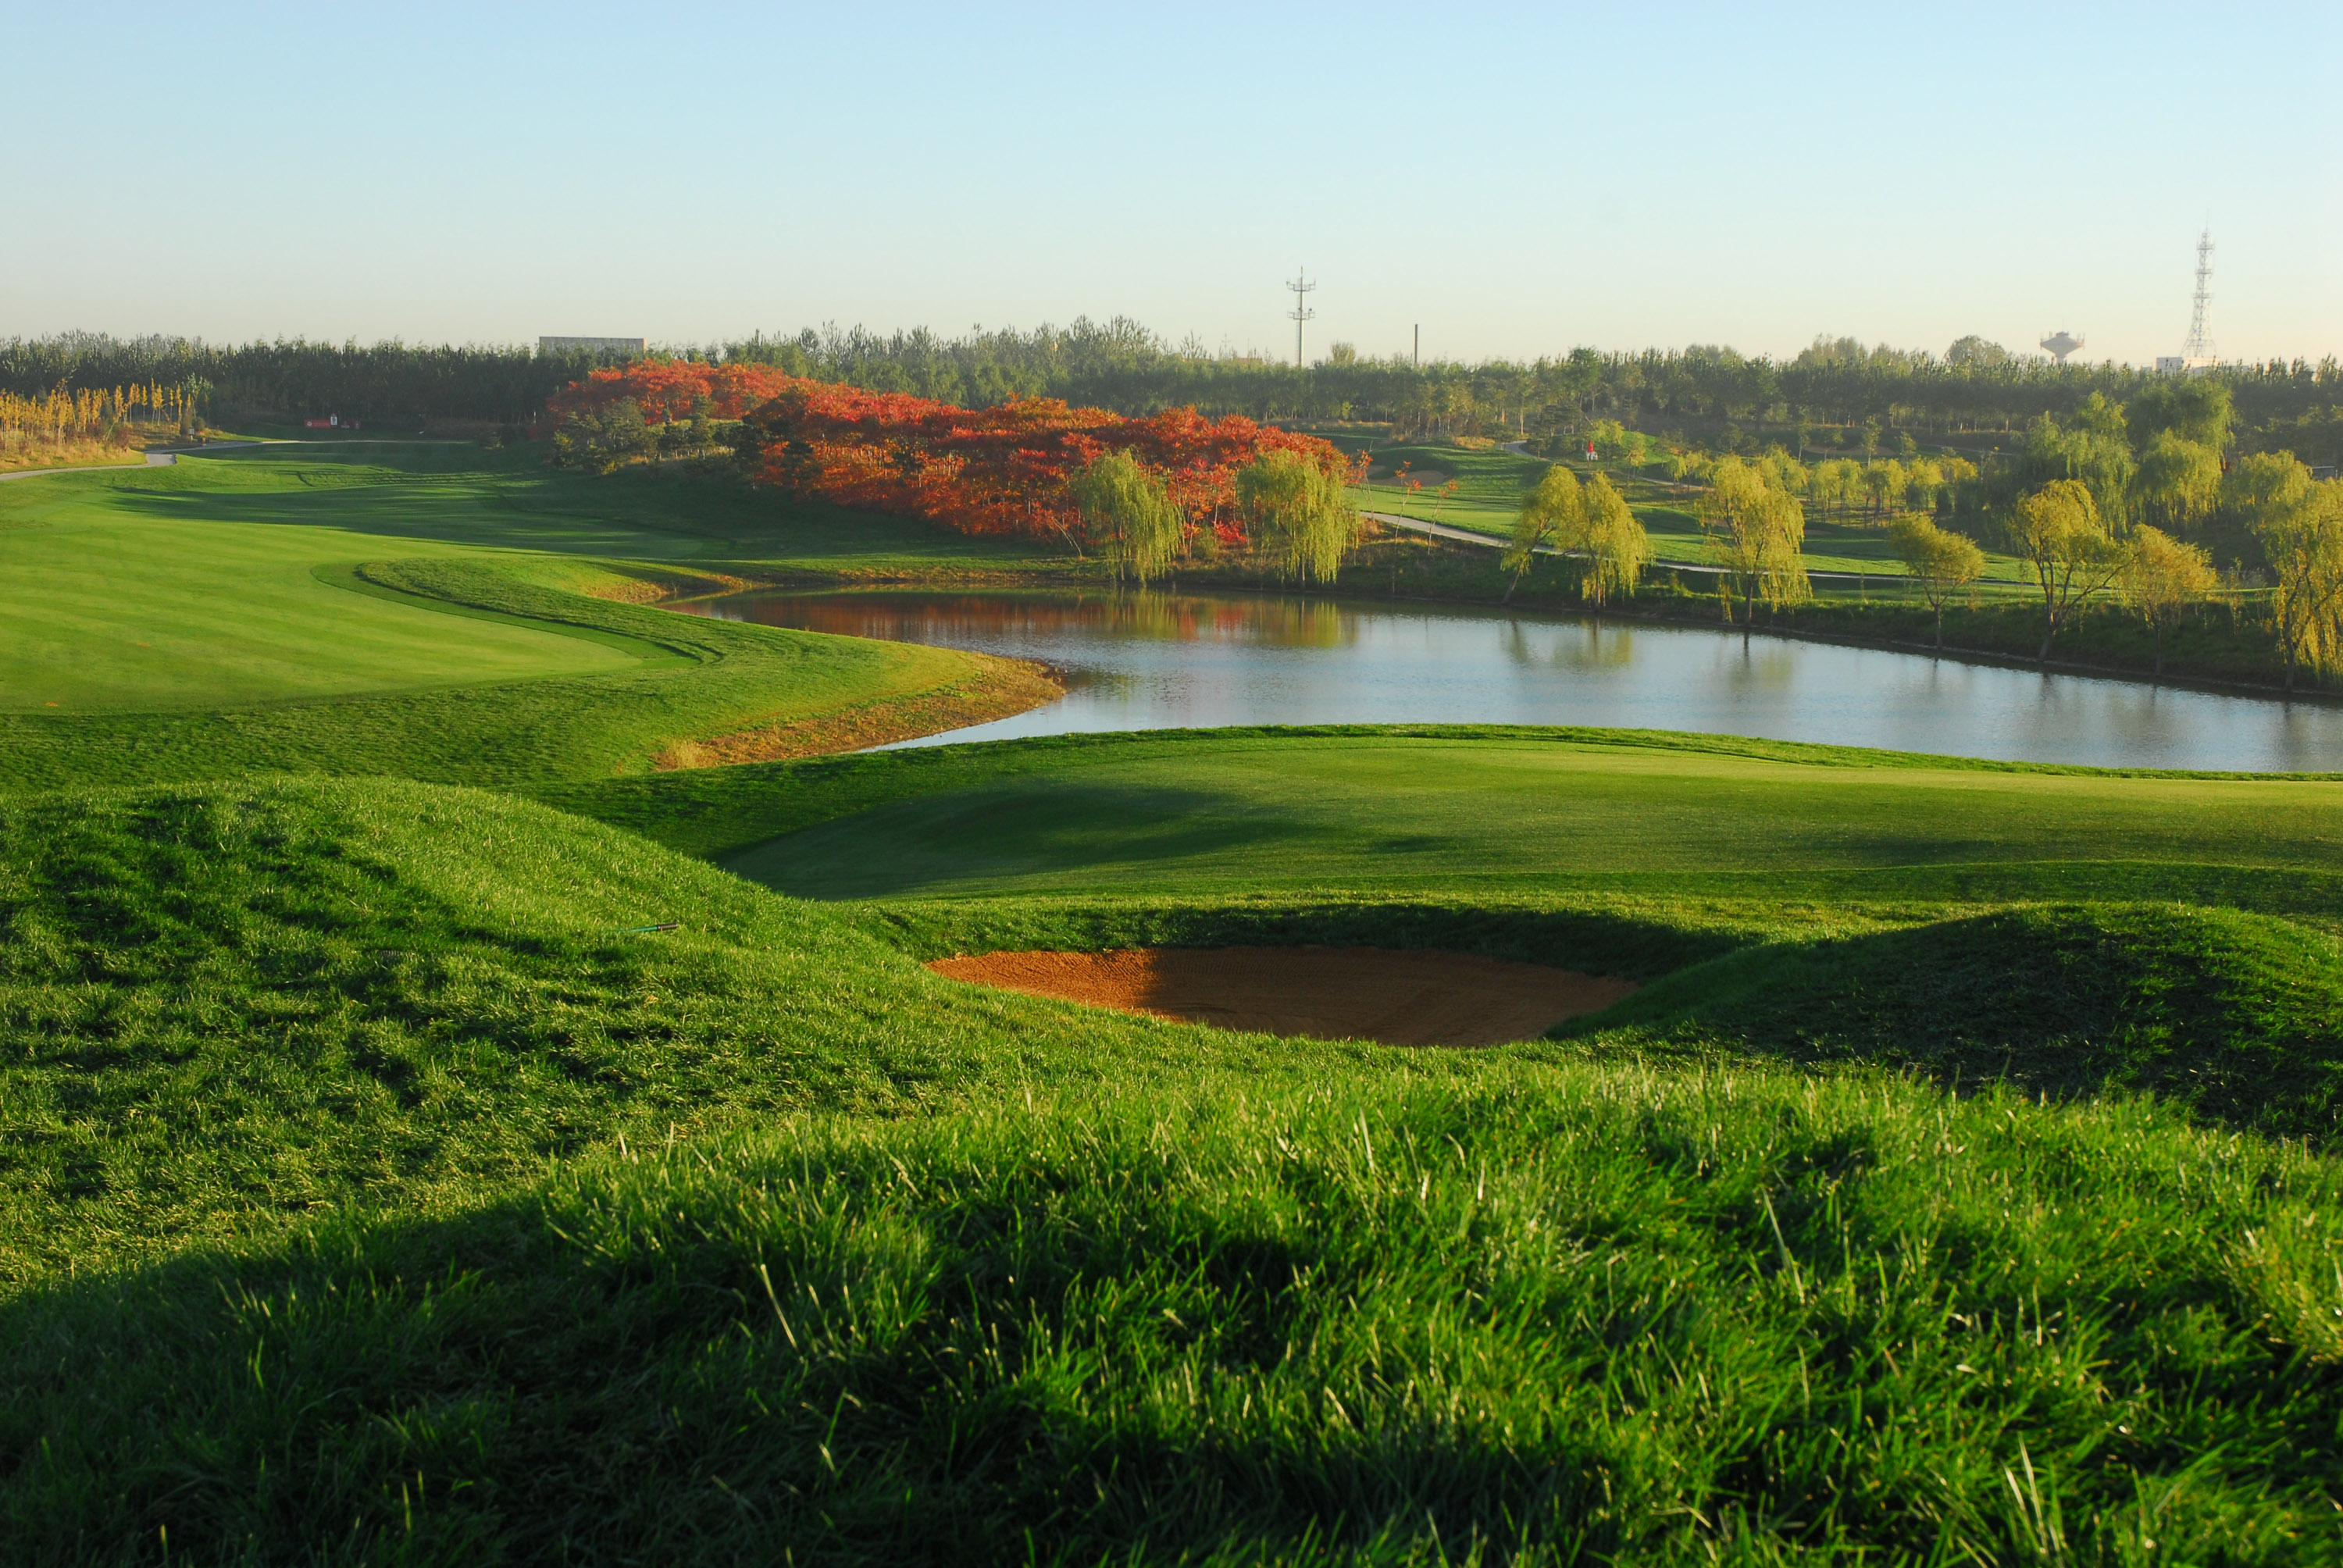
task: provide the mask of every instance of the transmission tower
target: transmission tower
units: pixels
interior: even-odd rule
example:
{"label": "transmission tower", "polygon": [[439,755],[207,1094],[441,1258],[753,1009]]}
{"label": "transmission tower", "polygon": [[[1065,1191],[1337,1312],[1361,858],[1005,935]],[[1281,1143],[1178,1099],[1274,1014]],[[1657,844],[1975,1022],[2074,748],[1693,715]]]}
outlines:
{"label": "transmission tower", "polygon": [[2209,363],[2214,359],[2214,351],[2207,335],[2207,307],[2212,298],[2209,284],[2212,274],[2212,254],[2215,247],[2207,228],[2202,232],[2197,247],[2197,256],[2191,325],[2182,357],[2186,361]]}
{"label": "transmission tower", "polygon": [[1296,307],[1287,314],[1296,322],[1296,367],[1302,368],[1303,362],[1303,324],[1314,317],[1314,311],[1306,307],[1306,296],[1319,286],[1306,281],[1306,270],[1298,266],[1296,280],[1284,285],[1297,295]]}

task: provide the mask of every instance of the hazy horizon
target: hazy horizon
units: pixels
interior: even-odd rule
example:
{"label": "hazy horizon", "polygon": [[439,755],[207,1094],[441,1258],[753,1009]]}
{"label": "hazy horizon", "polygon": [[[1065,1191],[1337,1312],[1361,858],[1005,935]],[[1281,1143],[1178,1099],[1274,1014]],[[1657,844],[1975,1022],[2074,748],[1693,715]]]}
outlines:
{"label": "hazy horizon", "polygon": [[1074,10],[698,11],[688,20],[595,8],[417,9],[388,16],[251,7],[225,21],[160,7],[138,14],[131,43],[55,8],[15,5],[19,110],[36,153],[19,171],[18,213],[49,215],[46,237],[0,247],[0,333],[526,343],[546,334],[635,336],[681,346],[834,323],[882,334],[1132,318],[1172,343],[1291,358],[1295,266],[1315,281],[1307,357],[1342,340],[1371,357],[1406,354],[1419,322],[1425,357],[1469,360],[1718,344],[1786,359],[1821,333],[1938,354],[1970,332],[2024,354],[2060,327],[2087,337],[2081,359],[2147,364],[2182,347],[2199,227],[2217,240],[2211,333],[2224,359],[2310,358],[2343,352],[2341,134],[2320,106],[2343,25],[2332,10],[2269,5],[2207,15],[2171,7],[1965,10],[1960,25],[1856,10],[1694,11],[1655,26],[1612,13],[1477,13],[1468,27],[1396,10],[1187,11],[1169,25]]}

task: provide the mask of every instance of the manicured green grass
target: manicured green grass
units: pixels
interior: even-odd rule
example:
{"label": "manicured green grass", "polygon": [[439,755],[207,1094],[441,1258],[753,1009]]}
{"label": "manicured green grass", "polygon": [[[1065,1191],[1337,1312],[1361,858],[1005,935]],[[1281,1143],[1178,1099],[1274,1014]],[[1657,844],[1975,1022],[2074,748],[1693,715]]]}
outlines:
{"label": "manicured green grass", "polygon": [[[772,568],[882,575],[907,570],[1015,571],[1062,559],[1028,542],[975,538],[913,520],[816,506],[792,506],[747,490],[721,473],[679,465],[672,471],[630,470],[605,478],[546,468],[541,447],[485,451],[468,445],[368,443],[322,447],[266,447],[221,457],[185,458],[176,467],[66,479],[92,504],[115,513],[190,523],[232,521],[325,528],[377,537],[633,559],[755,563]],[[0,493],[0,507],[26,502],[23,495]],[[59,480],[31,480],[23,490]]]}
{"label": "manicured green grass", "polygon": [[[1441,443],[1407,443],[1378,447],[1374,454],[1375,477],[1352,493],[1357,505],[1503,537],[1510,537],[1522,493],[1534,485],[1550,465],[1544,460],[1498,449],[1473,450]],[[1411,466],[1410,478],[1425,470],[1446,475],[1457,486],[1453,495],[1442,495],[1443,483],[1428,483],[1413,493],[1392,477],[1403,462]]]}
{"label": "manicured green grass", "polygon": [[627,651],[533,627],[417,613],[417,604],[350,593],[348,570],[379,551],[377,542],[335,530],[277,528],[225,521],[175,527],[96,508],[71,508],[48,497],[51,506],[18,508],[0,535],[0,578],[6,586],[8,630],[0,638],[0,708],[133,711],[222,706],[615,670],[634,662]]}
{"label": "manicured green grass", "polygon": [[[1493,910],[1463,901],[1061,909],[961,900],[842,911],[779,899],[626,834],[475,790],[340,780],[61,798],[0,812],[0,1561],[230,1559],[1377,1562],[1909,1560],[2326,1563],[2341,1545],[2332,1490],[2343,1406],[2343,1167],[2297,1144],[2185,1126],[2177,1111],[2117,1098],[2064,1106],[1999,1090],[1965,1098],[1844,1060],[1787,1070],[1765,1040],[1700,1030],[1708,991],[1565,1040],[1455,1053],[1273,1040],[991,993],[931,978],[908,956],[980,928],[1113,935],[1151,920],[1203,939],[1287,932],[1507,945],[1559,960],[1725,966],[1793,944],[1798,987],[1848,1011],[1909,957],[1855,939],[1918,929],[1861,917],[1833,936],[1775,899],[1707,910],[1663,897]],[[2050,1016],[2089,1030],[2095,1006],[2171,1034],[2264,1020],[2231,1058],[2286,1049],[2308,1066],[2333,942],[2277,920],[2194,926],[2135,908],[2039,912],[2017,941],[2052,952]],[[2071,957],[2093,941],[2197,959],[2209,1000],[2144,998]],[[2007,926],[1955,944],[1957,972],[2009,948]],[[2300,1074],[2272,1090],[2311,1111]]]}
{"label": "manicured green grass", "polygon": [[[450,781],[507,783],[640,771],[676,746],[770,726],[852,722],[877,705],[917,701],[947,707],[1000,677],[995,663],[950,650],[873,643],[683,617],[588,596],[691,575],[666,562],[698,559],[741,542],[729,535],[690,535],[659,518],[695,514],[689,485],[653,486],[598,519],[555,510],[574,485],[513,470],[474,471],[470,448],[417,447],[342,462],[284,447],[127,474],[35,477],[0,493],[0,773],[11,790],[208,778],[262,771],[397,774]],[[881,557],[841,554],[850,531],[835,515],[788,515],[765,524],[774,537],[864,568]],[[633,550],[613,566],[588,552]]]}
{"label": "manicured green grass", "polygon": [[1956,900],[2162,896],[2331,916],[2343,877],[2343,780],[2122,775],[1735,739],[1629,732],[1393,728],[1305,735],[1279,730],[1077,737],[812,761],[711,777],[617,781],[548,793],[560,803],[714,855],[742,874],[802,897],[863,898],[1038,891],[1232,892],[1258,890],[1665,890],[1672,895]]}

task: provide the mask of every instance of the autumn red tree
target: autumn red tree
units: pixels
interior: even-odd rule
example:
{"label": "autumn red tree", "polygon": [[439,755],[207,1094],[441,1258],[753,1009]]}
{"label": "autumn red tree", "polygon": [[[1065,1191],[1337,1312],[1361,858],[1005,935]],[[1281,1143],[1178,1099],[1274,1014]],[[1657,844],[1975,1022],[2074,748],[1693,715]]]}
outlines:
{"label": "autumn red tree", "polygon": [[1128,451],[1161,479],[1188,531],[1212,528],[1228,545],[1244,542],[1236,500],[1235,472],[1268,452],[1290,452],[1332,476],[1354,477],[1353,465],[1328,442],[1236,416],[1211,421],[1186,407],[1137,418],[1037,397],[972,410],[906,395],[800,378],[762,366],[647,360],[621,368],[603,369],[555,395],[548,407],[558,421],[631,398],[652,423],[686,417],[703,397],[715,417],[743,420],[753,480],[796,496],[926,518],[970,533],[1077,538],[1081,520],[1071,487],[1073,475],[1106,451]]}

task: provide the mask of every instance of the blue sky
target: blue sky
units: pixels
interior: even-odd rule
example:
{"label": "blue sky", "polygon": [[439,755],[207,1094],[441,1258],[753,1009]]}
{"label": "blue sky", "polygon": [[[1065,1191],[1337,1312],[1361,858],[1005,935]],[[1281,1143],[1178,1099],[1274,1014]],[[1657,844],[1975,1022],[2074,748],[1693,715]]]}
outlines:
{"label": "blue sky", "polygon": [[1291,353],[1283,281],[1302,265],[1320,284],[1308,343],[1403,353],[1420,322],[1426,353],[1469,357],[1714,342],[1782,355],[1824,332],[1936,350],[1972,330],[2017,347],[2058,327],[2087,335],[2087,355],[2140,361],[2180,347],[2199,226],[2217,240],[2213,330],[2225,357],[2343,354],[2343,119],[2332,108],[2343,6],[1574,7],[1051,6],[136,6],[107,12],[0,0],[15,156],[0,256],[0,336],[65,330],[509,342],[552,331],[698,341],[827,322],[959,330],[1129,315],[1172,338]]}

